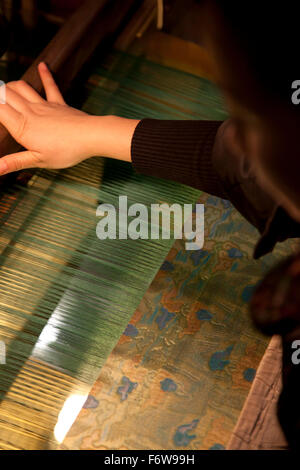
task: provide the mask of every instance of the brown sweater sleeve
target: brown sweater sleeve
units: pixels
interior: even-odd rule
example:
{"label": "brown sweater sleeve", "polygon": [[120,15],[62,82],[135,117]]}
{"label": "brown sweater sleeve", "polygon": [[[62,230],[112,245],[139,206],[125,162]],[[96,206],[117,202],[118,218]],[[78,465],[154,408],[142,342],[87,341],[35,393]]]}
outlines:
{"label": "brown sweater sleeve", "polygon": [[223,121],[164,120],[149,119],[142,119],[136,127],[132,140],[131,149],[132,162],[136,171],[147,175],[159,177],[179,182],[196,188],[211,194],[224,198],[228,197],[212,161],[212,151],[216,134]]}
{"label": "brown sweater sleeve", "polygon": [[235,134],[234,130],[235,124],[233,119],[229,118],[225,121],[193,121],[142,119],[137,126],[132,139],[131,155],[133,164],[136,170],[144,174],[173,180],[231,201],[241,214],[260,231],[262,235],[255,248],[254,257],[257,258],[271,251],[278,241],[283,241],[288,238],[300,237],[300,224],[295,222],[284,210],[276,204],[271,196],[265,192],[258,182],[251,161],[239,153],[234,144]]}

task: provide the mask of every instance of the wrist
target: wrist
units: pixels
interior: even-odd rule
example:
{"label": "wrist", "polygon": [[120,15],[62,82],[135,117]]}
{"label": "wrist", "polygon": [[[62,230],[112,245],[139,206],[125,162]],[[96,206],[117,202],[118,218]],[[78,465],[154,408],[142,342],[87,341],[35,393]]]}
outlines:
{"label": "wrist", "polygon": [[84,137],[85,145],[84,153],[89,155],[87,158],[93,156],[101,156],[131,161],[131,140],[139,120],[127,119],[112,115],[99,116],[89,115],[85,115],[85,123],[86,133]]}

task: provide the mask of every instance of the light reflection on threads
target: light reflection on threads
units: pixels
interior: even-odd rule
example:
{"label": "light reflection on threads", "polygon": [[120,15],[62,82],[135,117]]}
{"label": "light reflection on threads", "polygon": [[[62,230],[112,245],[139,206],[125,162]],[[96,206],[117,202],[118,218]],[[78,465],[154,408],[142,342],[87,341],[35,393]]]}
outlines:
{"label": "light reflection on threads", "polygon": [[74,422],[82,407],[87,399],[88,395],[75,395],[75,394],[68,397],[63,406],[58,416],[58,420],[55,426],[54,431],[54,436],[58,443],[61,443]]}

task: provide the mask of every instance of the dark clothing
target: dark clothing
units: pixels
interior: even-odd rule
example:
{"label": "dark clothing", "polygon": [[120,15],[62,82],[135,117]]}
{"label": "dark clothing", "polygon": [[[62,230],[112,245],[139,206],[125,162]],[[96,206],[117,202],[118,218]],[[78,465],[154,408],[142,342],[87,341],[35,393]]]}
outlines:
{"label": "dark clothing", "polygon": [[282,341],[282,381],[283,387],[278,404],[278,417],[279,421],[291,448],[299,450],[300,434],[300,406],[299,397],[300,375],[300,324],[299,320],[300,292],[300,254],[288,257],[271,270],[257,288],[250,302],[250,310],[255,324],[264,332],[269,335],[280,334]]}
{"label": "dark clothing", "polygon": [[300,237],[300,224],[294,221],[259,185],[245,157],[241,155],[236,156],[232,149],[232,144],[228,138],[228,130],[233,123],[230,118],[224,122],[218,121],[194,121],[143,119],[138,125],[134,133],[132,141],[132,161],[136,170],[141,173],[176,181],[231,201],[243,216],[259,230],[261,236],[255,248],[253,256],[256,259],[272,251],[276,243],[291,238]]}

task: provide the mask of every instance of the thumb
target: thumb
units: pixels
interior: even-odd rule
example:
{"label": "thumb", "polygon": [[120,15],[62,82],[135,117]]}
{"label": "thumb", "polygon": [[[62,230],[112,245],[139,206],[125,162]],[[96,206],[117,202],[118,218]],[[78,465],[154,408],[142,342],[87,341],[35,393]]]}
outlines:
{"label": "thumb", "polygon": [[30,168],[38,167],[38,160],[36,156],[29,151],[24,151],[5,156],[0,159],[0,175],[8,174],[9,173],[20,170]]}

